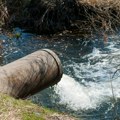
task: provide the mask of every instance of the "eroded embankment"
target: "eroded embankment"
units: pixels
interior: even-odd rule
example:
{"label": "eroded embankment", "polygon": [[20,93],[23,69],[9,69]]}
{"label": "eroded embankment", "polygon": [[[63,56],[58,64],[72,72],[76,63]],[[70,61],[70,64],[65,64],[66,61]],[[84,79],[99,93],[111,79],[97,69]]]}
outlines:
{"label": "eroded embankment", "polygon": [[116,28],[119,27],[120,22],[119,18],[120,14],[120,2],[117,0],[89,0],[19,0],[21,1],[15,0],[6,0],[8,1],[3,0],[3,2],[1,2],[0,10],[1,14],[0,15],[2,23],[2,24],[5,22],[11,26],[20,26],[41,34],[43,33],[47,34],[54,33],[68,29],[73,31],[77,29],[77,30],[81,31],[86,30],[84,31],[99,30],[103,30],[107,32],[111,31]]}

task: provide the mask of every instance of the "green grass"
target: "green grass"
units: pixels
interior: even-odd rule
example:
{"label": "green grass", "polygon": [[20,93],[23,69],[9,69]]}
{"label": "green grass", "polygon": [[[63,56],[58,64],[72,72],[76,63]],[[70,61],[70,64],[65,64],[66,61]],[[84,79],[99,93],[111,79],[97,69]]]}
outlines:
{"label": "green grass", "polygon": [[[7,95],[1,94],[0,95],[0,120],[57,120],[54,118],[58,118],[59,120],[75,120],[74,118],[67,115],[56,112],[53,110],[48,109],[41,106],[39,106],[35,104],[34,105],[31,101],[25,100],[17,100]],[[60,119],[59,118],[60,116]]]}

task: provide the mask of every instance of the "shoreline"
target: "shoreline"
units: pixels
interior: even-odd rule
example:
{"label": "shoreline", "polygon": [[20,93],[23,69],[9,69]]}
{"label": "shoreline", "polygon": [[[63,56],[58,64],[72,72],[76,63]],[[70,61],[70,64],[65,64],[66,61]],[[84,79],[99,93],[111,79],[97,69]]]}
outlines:
{"label": "shoreline", "polygon": [[7,95],[3,94],[0,93],[0,104],[1,108],[0,119],[3,120],[3,119],[8,120],[14,120],[12,119],[19,120],[59,120],[57,119],[62,120],[79,120],[76,118],[71,116],[64,113],[60,113],[50,109],[46,108],[42,106],[39,106],[31,102],[31,101],[19,99],[15,99]]}

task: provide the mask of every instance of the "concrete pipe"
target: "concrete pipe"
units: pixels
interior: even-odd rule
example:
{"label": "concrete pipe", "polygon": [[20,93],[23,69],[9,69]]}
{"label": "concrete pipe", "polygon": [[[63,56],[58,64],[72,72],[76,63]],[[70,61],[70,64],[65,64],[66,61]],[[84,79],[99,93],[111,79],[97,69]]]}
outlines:
{"label": "concrete pipe", "polygon": [[48,49],[42,49],[44,50],[40,50],[26,56],[13,62],[6,65],[0,68],[0,92],[10,95],[16,98],[23,98],[36,93],[50,86],[54,85],[59,82],[63,74],[62,67],[61,63],[57,55],[52,51]]}

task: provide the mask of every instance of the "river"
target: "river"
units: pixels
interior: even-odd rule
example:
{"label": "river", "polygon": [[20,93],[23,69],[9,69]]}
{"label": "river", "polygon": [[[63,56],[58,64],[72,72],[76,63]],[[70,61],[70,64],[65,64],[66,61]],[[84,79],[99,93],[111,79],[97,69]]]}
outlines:
{"label": "river", "polygon": [[[32,100],[32,101],[36,103],[59,111],[66,112],[84,120],[116,120],[120,119],[120,99],[119,101],[120,95],[120,33],[108,35],[108,41],[103,41],[102,37],[98,35],[88,38],[68,36],[64,37],[59,37],[53,40],[45,38],[40,37],[34,34],[23,32],[25,31],[18,28],[14,28],[12,32],[12,36],[8,34],[0,34],[1,51],[0,64],[4,65],[15,60],[20,58],[28,54],[40,49],[47,48],[54,50],[59,56],[63,64],[64,74],[60,82],[56,85],[52,87],[46,89],[28,98]],[[19,34],[19,38],[15,36],[15,34]]]}

